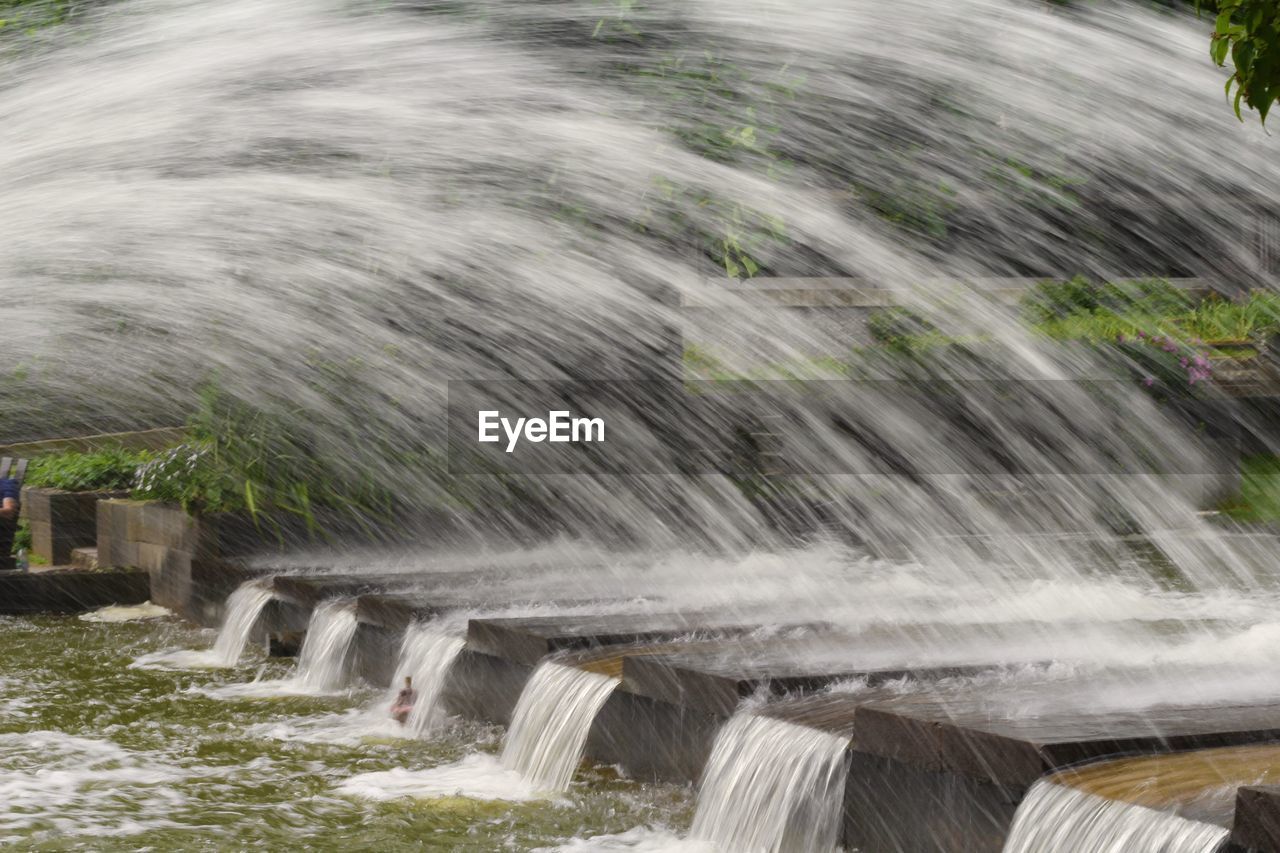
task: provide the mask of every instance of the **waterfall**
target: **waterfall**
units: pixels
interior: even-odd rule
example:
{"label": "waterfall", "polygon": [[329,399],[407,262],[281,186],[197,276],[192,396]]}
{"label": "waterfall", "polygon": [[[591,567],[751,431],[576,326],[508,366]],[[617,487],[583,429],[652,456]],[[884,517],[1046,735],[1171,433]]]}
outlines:
{"label": "waterfall", "polygon": [[210,654],[213,664],[230,667],[236,664],[263,609],[272,598],[272,592],[267,580],[251,580],[240,585],[227,599],[225,618]]}
{"label": "waterfall", "polygon": [[690,834],[692,838],[711,842],[721,849],[750,853],[828,853],[836,848],[847,770],[847,749],[851,739],[809,727],[744,712],[733,717],[720,731],[704,772],[697,809]]}
{"label": "waterfall", "polygon": [[1229,830],[1223,827],[1186,819],[1175,814],[1119,800],[1110,799],[1043,779],[1032,788],[1018,809],[1004,849],[1005,853],[1039,853],[1043,851],[1076,850],[1091,853],[1122,853],[1133,850],[1148,850],[1163,853],[1209,853],[1218,850],[1229,834]]}
{"label": "waterfall", "polygon": [[357,621],[353,602],[349,600],[326,601],[317,607],[310,618],[306,635],[299,657],[294,683],[308,691],[323,691],[336,689],[342,685],[347,675],[348,654],[355,636]]}
{"label": "waterfall", "polygon": [[618,679],[570,666],[544,661],[536,670],[520,695],[501,758],[503,767],[519,772],[538,790],[557,791],[566,789],[581,758],[588,733],[597,713],[619,683]]}
{"label": "waterfall", "polygon": [[405,677],[412,677],[417,698],[405,728],[416,736],[422,736],[437,724],[444,713],[438,706],[446,681],[454,663],[465,645],[465,638],[453,627],[432,622],[412,625],[406,633],[402,645],[396,672],[389,692],[392,699],[399,693]]}

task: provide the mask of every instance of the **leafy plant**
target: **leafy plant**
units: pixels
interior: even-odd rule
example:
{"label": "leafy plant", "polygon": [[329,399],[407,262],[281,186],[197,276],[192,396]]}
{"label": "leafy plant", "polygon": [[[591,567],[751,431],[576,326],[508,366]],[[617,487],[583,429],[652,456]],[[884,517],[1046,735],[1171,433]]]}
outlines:
{"label": "leafy plant", "polygon": [[890,346],[903,346],[912,339],[932,334],[938,331],[936,327],[916,313],[905,308],[895,307],[873,312],[867,319],[868,335],[877,343]]}
{"label": "leafy plant", "polygon": [[139,470],[133,497],[178,503],[192,513],[247,512],[257,521],[275,527],[284,515],[302,518],[313,532],[317,529],[315,512],[321,508],[335,511],[363,524],[392,516],[392,499],[384,484],[347,473],[344,477],[335,472],[341,470],[312,444],[305,431],[298,425],[306,421],[301,412],[270,414],[224,393],[212,383],[202,391],[200,408],[187,426],[187,442],[153,458]]}
{"label": "leafy plant", "polygon": [[1280,331],[1280,295],[1265,291],[1254,292],[1242,299],[1232,300],[1213,294],[1197,302],[1186,292],[1162,280],[1099,284],[1078,278],[1070,281],[1041,284],[1024,302],[1024,310],[1031,324],[1045,335],[1060,340],[1112,341],[1121,338],[1166,338],[1196,346],[1211,345],[1215,342],[1260,341]]}
{"label": "leafy plant", "polygon": [[178,503],[191,512],[215,512],[234,511],[244,508],[243,495],[234,474],[218,463],[211,442],[198,440],[176,446],[156,456],[139,468],[133,494],[134,498]]}
{"label": "leafy plant", "polygon": [[130,450],[117,446],[85,452],[72,451],[39,456],[31,460],[25,483],[31,486],[77,491],[126,490],[132,486],[138,468],[148,461],[151,454],[146,451]]}
{"label": "leafy plant", "polygon": [[1235,71],[1226,83],[1226,93],[1232,101],[1237,117],[1242,118],[1242,103],[1257,111],[1264,124],[1271,108],[1280,92],[1280,6],[1273,0],[1216,0],[1217,15],[1210,45],[1210,54],[1216,64],[1224,68],[1229,55]]}
{"label": "leafy plant", "polygon": [[12,544],[11,553],[15,554],[24,549],[30,554],[32,550],[32,535],[30,525],[27,519],[22,518],[17,523]]}

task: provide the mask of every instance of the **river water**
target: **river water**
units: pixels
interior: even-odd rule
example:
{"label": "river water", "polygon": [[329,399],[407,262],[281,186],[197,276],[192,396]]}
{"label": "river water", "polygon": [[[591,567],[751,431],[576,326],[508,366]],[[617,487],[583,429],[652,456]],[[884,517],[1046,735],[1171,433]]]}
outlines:
{"label": "river water", "polygon": [[0,842],[43,849],[152,850],[249,848],[367,849],[518,850],[557,847],[578,837],[621,832],[641,825],[681,829],[688,822],[692,796],[686,789],[637,785],[603,768],[584,771],[566,794],[523,802],[488,801],[455,797],[374,801],[338,793],[337,786],[355,774],[402,768],[418,769],[500,749],[501,729],[456,721],[424,740],[397,737],[393,727],[368,724],[382,691],[359,689],[335,696],[244,696],[216,691],[233,682],[287,677],[293,661],[266,659],[253,649],[236,669],[180,671],[130,667],[135,657],[165,649],[209,644],[211,636],[173,620],[94,624],[67,617],[0,620],[0,799]]}

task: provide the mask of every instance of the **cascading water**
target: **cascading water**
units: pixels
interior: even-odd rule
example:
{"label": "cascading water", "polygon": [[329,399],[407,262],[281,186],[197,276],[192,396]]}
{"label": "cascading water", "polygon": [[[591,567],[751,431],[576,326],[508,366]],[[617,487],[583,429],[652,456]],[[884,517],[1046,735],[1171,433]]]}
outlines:
{"label": "cascading water", "polygon": [[430,622],[425,624],[415,624],[408,629],[403,640],[396,671],[390,691],[392,698],[398,693],[405,677],[411,677],[417,698],[405,724],[407,731],[420,738],[438,724],[444,712],[439,706],[439,701],[454,662],[467,643],[455,626]]}
{"label": "cascading water", "polygon": [[268,581],[253,580],[241,584],[228,598],[225,609],[226,615],[211,652],[212,659],[222,666],[234,666],[238,660],[262,611],[272,598],[272,591]]}
{"label": "cascading water", "polygon": [[599,710],[620,682],[615,678],[575,667],[544,661],[535,671],[519,697],[501,757],[503,767],[519,773],[536,789],[542,791],[561,791],[567,789],[582,756],[589,730]]}
{"label": "cascading water", "polygon": [[1041,780],[1034,785],[1018,808],[1004,849],[1005,853],[1047,853],[1066,850],[1087,851],[1091,853],[1127,853],[1131,851],[1159,851],[1163,853],[1211,853],[1219,849],[1230,834],[1229,828],[1187,819],[1168,812],[1100,796],[1049,780]]}
{"label": "cascading water", "polygon": [[145,668],[212,668],[235,667],[263,610],[274,596],[269,581],[260,579],[242,583],[227,599],[224,620],[212,647],[204,650],[171,650],[141,655],[132,665]]}
{"label": "cascading water", "polygon": [[353,601],[345,600],[326,601],[316,608],[310,619],[292,684],[308,692],[322,692],[337,689],[345,683],[348,673],[349,655],[358,625]]}
{"label": "cascading water", "polygon": [[703,773],[696,813],[690,833],[692,839],[710,841],[720,850],[747,853],[827,853],[835,849],[843,805],[849,738],[745,711],[735,715],[721,730]]}

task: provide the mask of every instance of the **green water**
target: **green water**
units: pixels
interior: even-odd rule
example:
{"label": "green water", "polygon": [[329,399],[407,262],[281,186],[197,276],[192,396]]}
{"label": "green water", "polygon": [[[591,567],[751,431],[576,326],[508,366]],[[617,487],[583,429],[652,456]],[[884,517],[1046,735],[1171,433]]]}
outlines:
{"label": "green water", "polygon": [[90,623],[71,618],[0,619],[0,842],[38,850],[335,849],[526,850],[643,825],[685,826],[693,798],[686,789],[641,785],[618,778],[606,768],[583,768],[573,789],[559,801],[509,803],[458,798],[372,802],[336,794],[333,786],[354,774],[402,767],[416,769],[453,761],[478,750],[499,750],[502,731],[458,722],[427,742],[388,737],[336,738],[337,742],[310,742],[296,736],[298,731],[333,733],[381,695],[361,689],[339,697],[215,698],[200,692],[235,682],[286,675],[293,663],[249,656],[239,669],[227,671],[171,671],[129,668],[135,656],[168,648],[196,648],[210,644],[213,637],[172,620],[115,624]]}

